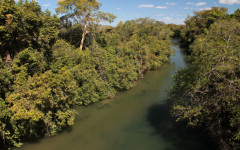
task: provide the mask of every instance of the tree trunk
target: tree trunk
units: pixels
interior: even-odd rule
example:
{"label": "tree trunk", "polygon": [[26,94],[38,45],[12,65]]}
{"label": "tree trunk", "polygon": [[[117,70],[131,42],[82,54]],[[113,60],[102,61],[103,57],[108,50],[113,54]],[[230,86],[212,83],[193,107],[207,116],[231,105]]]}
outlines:
{"label": "tree trunk", "polygon": [[80,51],[82,51],[84,41],[86,33],[87,28],[87,24],[85,23],[82,35],[82,37],[80,45]]}

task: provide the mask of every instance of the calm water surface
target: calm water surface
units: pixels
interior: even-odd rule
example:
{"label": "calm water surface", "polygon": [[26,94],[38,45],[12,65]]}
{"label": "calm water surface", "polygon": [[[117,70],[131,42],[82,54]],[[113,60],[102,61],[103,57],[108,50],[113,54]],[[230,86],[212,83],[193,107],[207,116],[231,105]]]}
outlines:
{"label": "calm water surface", "polygon": [[30,143],[24,143],[24,146],[19,150],[209,150],[213,150],[214,148],[211,143],[207,140],[207,136],[202,134],[200,131],[185,128],[184,125],[175,123],[174,119],[170,117],[168,105],[166,104],[167,92],[169,89],[172,82],[172,77],[177,70],[181,68],[186,67],[185,56],[182,52],[176,39],[172,39],[172,48],[176,50],[176,55],[171,57],[170,63],[163,65],[160,70],[147,73],[144,78],[139,81],[135,87],[125,92],[119,93],[115,98],[108,100],[79,109],[77,118],[73,127],[68,129],[56,136],[42,139],[36,142]]}

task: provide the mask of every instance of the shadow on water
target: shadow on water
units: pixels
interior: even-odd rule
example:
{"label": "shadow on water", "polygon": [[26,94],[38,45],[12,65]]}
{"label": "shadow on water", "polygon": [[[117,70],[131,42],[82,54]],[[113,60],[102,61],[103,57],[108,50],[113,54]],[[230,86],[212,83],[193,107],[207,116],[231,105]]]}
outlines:
{"label": "shadow on water", "polygon": [[164,104],[155,104],[151,106],[148,110],[147,117],[147,119],[151,126],[152,126],[156,129],[155,130],[153,134],[161,136],[166,142],[170,142],[172,146],[164,150],[213,150],[217,149],[210,141],[206,134],[200,129],[192,128],[188,127],[188,129],[184,123],[177,123],[173,117],[171,115],[169,111],[170,109],[169,105],[166,103],[162,103]]}

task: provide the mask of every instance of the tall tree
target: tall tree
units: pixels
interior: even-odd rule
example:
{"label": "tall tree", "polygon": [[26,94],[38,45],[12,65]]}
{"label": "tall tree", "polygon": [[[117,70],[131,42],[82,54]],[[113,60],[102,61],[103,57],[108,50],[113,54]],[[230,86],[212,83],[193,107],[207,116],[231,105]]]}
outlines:
{"label": "tall tree", "polygon": [[107,21],[111,23],[111,22],[117,17],[110,13],[106,13],[99,11],[101,4],[96,0],[59,0],[58,3],[58,8],[56,9],[57,13],[65,14],[68,17],[74,20],[76,24],[81,24],[82,34],[82,36],[80,46],[80,52],[83,48],[83,45],[86,33],[88,32],[88,25],[94,22],[99,23],[97,22],[103,21]]}

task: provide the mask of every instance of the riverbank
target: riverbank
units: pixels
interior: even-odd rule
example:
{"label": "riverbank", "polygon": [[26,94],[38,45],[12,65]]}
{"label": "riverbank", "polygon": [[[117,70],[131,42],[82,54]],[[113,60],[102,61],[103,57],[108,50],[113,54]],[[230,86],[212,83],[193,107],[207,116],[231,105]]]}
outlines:
{"label": "riverbank", "polygon": [[23,147],[19,150],[43,150],[63,150],[67,149],[72,150],[76,150],[80,148],[86,150],[131,150],[136,149],[141,150],[152,149],[150,150],[168,149],[189,150],[194,149],[199,150],[206,149],[214,149],[204,135],[200,132],[192,129],[188,129],[176,123],[170,116],[166,102],[167,96],[167,92],[172,82],[172,77],[179,68],[186,66],[184,55],[179,48],[179,44],[173,39],[173,48],[176,49],[176,55],[170,58],[170,63],[165,64],[158,70],[148,72],[143,79],[139,80],[138,85],[129,90],[120,93],[106,103],[98,103],[79,109],[74,126],[56,136],[42,139],[34,143],[24,143]]}

